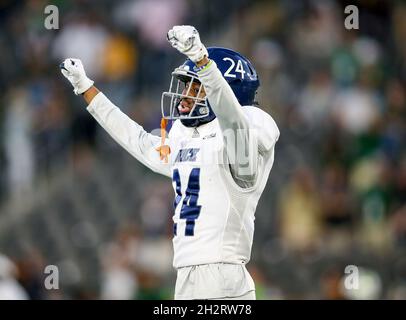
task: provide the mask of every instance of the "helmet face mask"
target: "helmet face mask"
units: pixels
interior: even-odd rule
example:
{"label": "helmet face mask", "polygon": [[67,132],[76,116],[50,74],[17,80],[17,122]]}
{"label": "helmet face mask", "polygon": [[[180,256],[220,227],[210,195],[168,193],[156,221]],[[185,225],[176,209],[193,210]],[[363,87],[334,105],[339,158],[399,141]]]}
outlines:
{"label": "helmet face mask", "polygon": [[[169,90],[162,93],[161,104],[162,117],[166,119],[173,120],[180,119],[183,125],[190,127],[195,127],[210,122],[216,117],[206,97],[200,97],[202,92],[203,87],[200,83],[197,72],[198,68],[189,58],[184,64],[173,71]],[[260,83],[256,72],[250,61],[238,52],[226,48],[216,47],[207,48],[210,59],[214,61],[225,79],[230,86],[241,106],[248,105],[254,105],[256,93]],[[193,101],[193,105],[187,114],[182,114],[178,108],[183,99],[191,99],[188,101]],[[198,93],[192,95],[190,91],[194,83],[199,83],[200,88]],[[183,89],[188,82],[190,86],[185,94]]]}
{"label": "helmet face mask", "polygon": [[[169,90],[163,93],[161,99],[161,105],[162,117],[166,119],[173,120],[179,119],[187,126],[198,126],[204,118],[206,118],[210,112],[210,108],[207,101],[206,97],[202,97],[204,90],[198,79],[198,74],[189,71],[181,66],[173,71]],[[179,106],[183,99],[186,99],[193,102],[189,112],[182,114],[179,110]],[[197,93],[193,94],[191,92],[193,89],[193,84],[199,84],[199,88]],[[185,88],[188,84],[187,90],[185,93]]]}

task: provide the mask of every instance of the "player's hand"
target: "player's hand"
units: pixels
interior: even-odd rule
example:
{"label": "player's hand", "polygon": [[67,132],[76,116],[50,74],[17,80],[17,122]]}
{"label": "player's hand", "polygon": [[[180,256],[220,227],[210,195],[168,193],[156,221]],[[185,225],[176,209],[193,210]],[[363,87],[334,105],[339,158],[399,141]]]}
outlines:
{"label": "player's hand", "polygon": [[187,56],[191,60],[196,63],[202,60],[206,55],[208,58],[208,53],[206,48],[201,42],[199,34],[195,27],[186,25],[179,26],[174,26],[167,34],[167,38],[171,45],[179,51]]}
{"label": "player's hand", "polygon": [[69,58],[65,60],[60,64],[60,68],[63,75],[69,80],[72,85],[74,89],[74,94],[78,95],[83,93],[93,86],[94,81],[89,79],[86,75],[84,68],[80,59]]}

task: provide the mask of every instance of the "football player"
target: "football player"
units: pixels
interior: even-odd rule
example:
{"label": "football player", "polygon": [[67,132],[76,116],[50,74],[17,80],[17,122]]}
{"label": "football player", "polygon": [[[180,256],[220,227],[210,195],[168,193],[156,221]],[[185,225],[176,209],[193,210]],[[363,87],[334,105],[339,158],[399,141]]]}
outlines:
{"label": "football player", "polygon": [[[87,110],[112,137],[135,158],[152,170],[171,178],[175,193],[173,223],[174,266],[177,271],[175,290],[175,299],[255,299],[255,285],[245,266],[250,259],[254,230],[254,222],[256,206],[266,183],[274,161],[274,148],[279,136],[278,127],[270,115],[256,106],[255,98],[259,83],[257,73],[249,60],[233,50],[217,47],[205,48],[196,29],[191,26],[175,26],[166,34],[169,43],[188,58],[184,64],[174,70],[169,90],[162,94],[161,105],[162,112],[161,137],[147,133],[142,127],[127,116],[94,86],[94,82],[87,77],[81,60],[68,58],[60,66],[62,73],[73,85],[75,94],[82,94],[88,105]],[[168,120],[174,121],[167,137],[165,127]]]}

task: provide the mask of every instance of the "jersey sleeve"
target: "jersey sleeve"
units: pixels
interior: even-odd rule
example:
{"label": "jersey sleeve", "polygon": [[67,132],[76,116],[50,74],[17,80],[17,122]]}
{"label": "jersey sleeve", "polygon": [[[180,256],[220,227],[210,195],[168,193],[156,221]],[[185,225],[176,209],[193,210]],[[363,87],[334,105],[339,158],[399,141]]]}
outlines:
{"label": "jersey sleeve", "polygon": [[170,169],[170,165],[161,161],[156,147],[160,146],[160,137],[151,134],[145,131],[142,126],[133,121],[116,106],[100,91],[93,99],[87,108],[88,111],[113,139],[134,157],[143,164],[155,172],[166,176],[171,177]]}
{"label": "jersey sleeve", "polygon": [[[215,62],[211,60],[209,64],[203,70],[199,71],[199,78],[204,87],[209,102],[218,120],[224,139],[225,148],[229,162],[232,175],[237,184],[243,187],[250,187],[255,183],[257,176],[258,156],[258,152],[264,152],[271,149],[275,141],[276,143],[274,130],[269,130],[268,134],[263,135],[263,127],[256,125],[257,121],[253,121],[245,114],[234,93],[229,85],[222,75]],[[273,120],[271,122],[276,125]]]}
{"label": "jersey sleeve", "polygon": [[263,154],[273,150],[275,145],[279,138],[280,132],[278,127],[275,121],[270,114],[258,108],[254,107],[248,107],[250,112],[247,112],[251,128],[256,128],[256,132],[258,133],[258,151]]}
{"label": "jersey sleeve", "polygon": [[203,85],[210,104],[219,121],[220,126],[222,130],[233,129],[241,129],[249,127],[248,119],[245,116],[238,101],[229,85],[222,75],[215,62],[212,59],[207,66],[202,70],[198,72],[199,79]]}

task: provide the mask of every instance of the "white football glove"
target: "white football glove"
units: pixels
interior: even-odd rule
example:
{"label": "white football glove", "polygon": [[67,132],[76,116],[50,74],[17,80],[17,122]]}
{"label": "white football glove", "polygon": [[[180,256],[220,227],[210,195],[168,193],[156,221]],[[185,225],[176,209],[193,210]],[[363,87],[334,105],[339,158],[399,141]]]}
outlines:
{"label": "white football glove", "polygon": [[206,56],[208,57],[208,53],[206,48],[201,42],[199,34],[195,27],[186,25],[179,26],[174,26],[167,34],[167,38],[171,45],[179,51],[187,56],[191,60],[196,63],[201,60]]}
{"label": "white football glove", "polygon": [[93,86],[94,82],[93,80],[89,79],[86,75],[84,68],[80,59],[69,58],[60,64],[60,68],[63,75],[69,80],[72,85],[74,89],[74,94],[78,95],[83,93]]}

